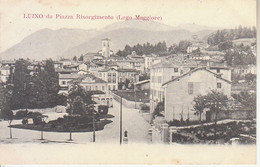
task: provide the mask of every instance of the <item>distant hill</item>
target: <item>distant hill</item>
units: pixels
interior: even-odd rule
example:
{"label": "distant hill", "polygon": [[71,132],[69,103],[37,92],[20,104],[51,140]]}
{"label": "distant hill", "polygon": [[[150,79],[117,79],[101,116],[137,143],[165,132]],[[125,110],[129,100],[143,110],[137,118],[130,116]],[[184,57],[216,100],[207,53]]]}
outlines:
{"label": "distant hill", "polygon": [[111,48],[115,53],[120,49],[122,50],[126,44],[133,45],[138,43],[142,44],[148,42],[154,44],[160,41],[165,41],[169,47],[172,43],[177,43],[181,40],[190,40],[193,34],[197,34],[199,38],[207,36],[215,30],[215,28],[210,29],[210,27],[196,25],[196,33],[193,25],[183,25],[175,27],[160,23],[151,21],[126,21],[122,22],[116,22],[100,30],[68,29],[57,29],[59,30],[43,29],[38,31],[25,38],[19,43],[8,49],[0,54],[2,59],[11,59],[28,58],[36,60],[41,60],[49,58],[56,59],[59,57],[64,57],[71,58],[74,56],[79,56],[88,52],[98,52],[101,48],[101,38],[111,38]]}
{"label": "distant hill", "polygon": [[53,58],[54,59],[63,54],[63,52],[72,47],[76,46],[97,35],[99,32],[95,30],[70,29],[62,29],[56,30],[46,29],[42,29],[32,34],[25,38],[19,43],[8,49],[4,52],[0,54],[3,60],[4,59],[11,59],[28,58],[36,60],[40,60],[49,58]]}
{"label": "distant hill", "polygon": [[107,26],[104,28],[102,29],[105,31],[112,31],[120,29],[137,29],[151,31],[167,31],[174,30],[174,27],[158,22],[150,21],[144,21],[132,20],[130,21],[126,21],[116,22]]}
{"label": "distant hill", "polygon": [[[125,29],[120,29],[103,33],[93,38],[88,41],[83,43],[64,52],[63,57],[71,57],[73,54],[78,55],[84,54],[88,52],[96,52],[101,49],[101,39],[105,38],[109,38],[111,39],[110,46],[113,51],[116,52],[120,49],[122,50],[125,46],[127,44],[131,46],[132,46],[138,43],[141,44],[149,42],[150,43],[154,44],[159,42],[160,41],[165,41],[168,46],[169,46],[174,43],[178,43],[181,40],[190,40],[192,36],[194,33],[184,30],[161,31],[151,31],[135,29],[123,28]],[[201,36],[207,35],[208,31],[204,32],[197,33]]]}
{"label": "distant hill", "polygon": [[182,24],[175,27],[173,28],[177,29],[181,29],[193,32],[203,31],[207,30],[205,31],[209,31],[209,29],[212,33],[212,30],[217,30],[222,28],[218,27],[213,27],[203,26],[193,23],[195,24]]}

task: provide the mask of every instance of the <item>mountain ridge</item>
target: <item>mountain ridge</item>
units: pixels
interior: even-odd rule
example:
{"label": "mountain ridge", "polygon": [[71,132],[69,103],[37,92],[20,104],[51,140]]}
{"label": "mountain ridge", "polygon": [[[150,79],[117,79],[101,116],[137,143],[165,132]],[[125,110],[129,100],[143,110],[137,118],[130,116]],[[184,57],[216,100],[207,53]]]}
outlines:
{"label": "mountain ridge", "polygon": [[117,22],[100,29],[101,30],[94,29],[66,28],[62,28],[55,30],[47,28],[39,30],[29,35],[18,43],[1,53],[0,52],[1,59],[11,59],[28,58],[34,60],[41,60],[50,58],[55,59],[59,57],[65,57],[70,58],[74,56],[79,56],[88,52],[96,52],[101,49],[101,39],[106,38],[111,38],[111,47],[115,52],[120,49],[122,50],[126,44],[133,45],[138,43],[142,44],[147,42],[152,43],[156,43],[160,41],[166,41],[168,46],[173,43],[177,43],[181,40],[190,40],[193,34],[197,34],[201,39],[215,30],[208,30],[201,26],[205,30],[194,32],[190,31],[185,28],[181,29],[161,23],[155,22],[144,23],[139,21],[138,24],[127,22]]}

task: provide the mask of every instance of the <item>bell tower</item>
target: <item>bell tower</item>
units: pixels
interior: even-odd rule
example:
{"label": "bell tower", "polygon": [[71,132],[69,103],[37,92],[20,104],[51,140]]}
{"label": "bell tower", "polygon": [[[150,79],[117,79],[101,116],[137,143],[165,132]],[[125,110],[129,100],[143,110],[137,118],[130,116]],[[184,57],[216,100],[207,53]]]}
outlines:
{"label": "bell tower", "polygon": [[104,56],[106,58],[110,57],[110,47],[109,43],[110,39],[106,38],[104,39],[102,39],[102,56]]}

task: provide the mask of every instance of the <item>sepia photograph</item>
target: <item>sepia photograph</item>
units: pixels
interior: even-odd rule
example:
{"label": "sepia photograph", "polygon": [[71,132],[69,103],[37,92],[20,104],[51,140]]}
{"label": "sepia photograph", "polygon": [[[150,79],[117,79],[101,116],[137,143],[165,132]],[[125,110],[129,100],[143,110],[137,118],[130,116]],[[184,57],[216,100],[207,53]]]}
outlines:
{"label": "sepia photograph", "polygon": [[179,164],[256,164],[257,78],[257,0],[172,0],[153,1],[143,0],[139,1],[131,0],[120,1],[82,0],[0,0],[0,165],[17,164],[171,164]]}

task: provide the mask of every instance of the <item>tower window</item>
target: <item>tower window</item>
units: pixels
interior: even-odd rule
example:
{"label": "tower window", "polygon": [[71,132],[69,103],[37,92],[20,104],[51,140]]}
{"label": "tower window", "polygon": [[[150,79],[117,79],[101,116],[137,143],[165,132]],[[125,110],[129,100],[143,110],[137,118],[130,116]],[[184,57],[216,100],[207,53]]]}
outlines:
{"label": "tower window", "polygon": [[221,88],[222,87],[221,83],[217,83],[217,88]]}

